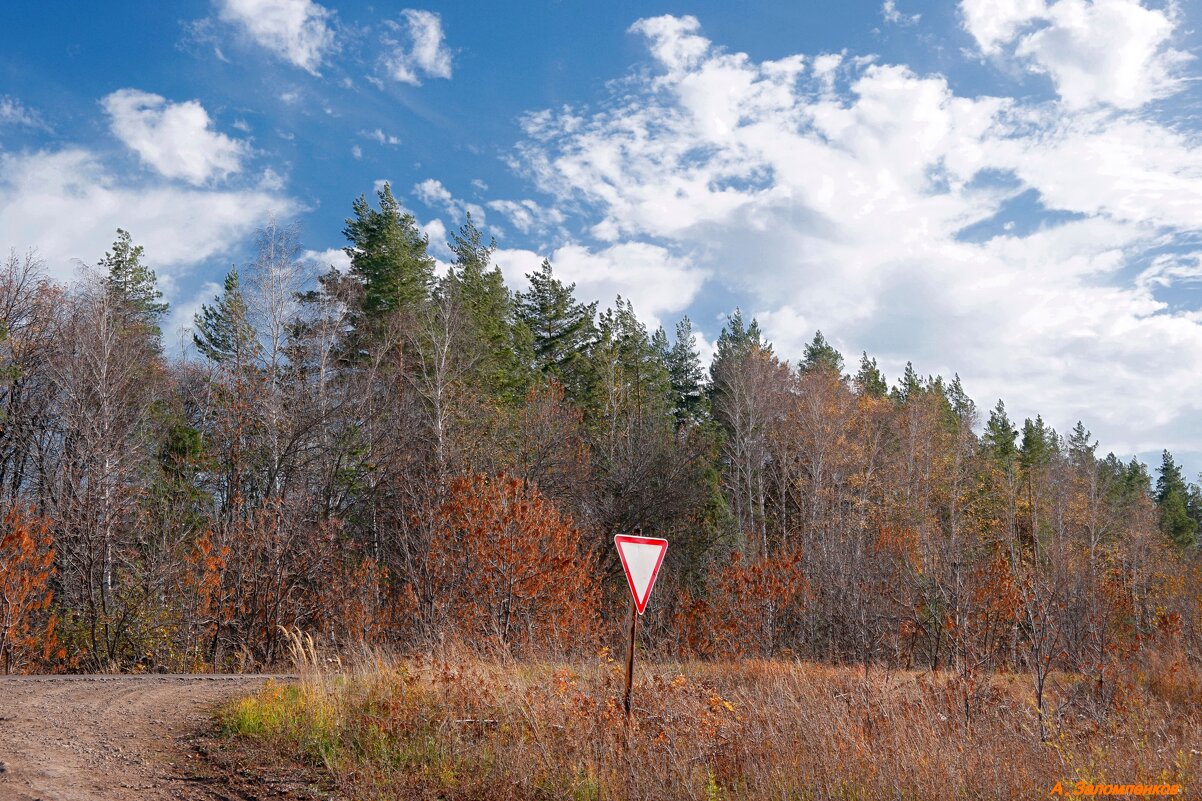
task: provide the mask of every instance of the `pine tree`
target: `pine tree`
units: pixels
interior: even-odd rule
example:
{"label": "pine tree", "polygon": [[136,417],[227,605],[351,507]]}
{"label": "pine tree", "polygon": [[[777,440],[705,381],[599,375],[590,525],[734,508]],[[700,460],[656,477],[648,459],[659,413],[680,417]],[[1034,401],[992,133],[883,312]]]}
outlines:
{"label": "pine tree", "polygon": [[499,269],[490,263],[496,248],[495,238],[486,245],[469,212],[464,224],[448,244],[456,258],[449,271],[444,284],[455,305],[463,314],[468,341],[478,348],[481,356],[474,371],[479,385],[492,395],[514,399],[524,396],[528,375],[520,352],[528,350],[527,337],[515,319],[514,301]]}
{"label": "pine tree", "polygon": [[991,412],[982,439],[982,444],[988,454],[999,466],[1008,471],[1013,468],[1015,460],[1018,454],[1016,443],[1018,432],[1008,416],[1003,401],[999,399],[998,403]]}
{"label": "pine tree", "polygon": [[1159,507],[1161,531],[1180,547],[1194,546],[1196,539],[1197,524],[1189,513],[1188,505],[1190,494],[1190,490],[1180,468],[1169,451],[1164,450],[1162,454],[1162,464],[1158,471],[1159,475],[1155,487],[1154,499]]}
{"label": "pine tree", "polygon": [[663,357],[663,346],[666,342],[666,336],[662,337],[658,347],[648,335],[646,328],[638,319],[632,304],[619,296],[614,307],[601,315],[598,327],[600,337],[592,353],[599,373],[595,401],[605,405],[612,405],[615,397],[620,397],[623,404],[634,410],[635,417],[645,421],[652,420],[670,411],[669,404],[672,394],[668,370]]}
{"label": "pine tree", "polygon": [[675,413],[678,423],[682,424],[692,421],[698,421],[702,416],[705,397],[704,385],[705,375],[699,352],[696,347],[694,330],[690,318],[686,315],[677,324],[675,331],[675,342],[665,354],[665,360],[667,365],[675,403]]}
{"label": "pine tree", "polygon": [[748,354],[755,347],[769,352],[773,349],[763,338],[758,322],[753,318],[749,324],[745,324],[741,310],[736,308],[725,324],[717,339],[714,357],[710,370],[711,378],[711,392],[714,391],[712,377],[717,374],[719,365],[729,359],[738,359]]}
{"label": "pine tree", "polygon": [[203,304],[201,310],[194,318],[193,342],[206,357],[217,363],[242,362],[250,356],[255,342],[255,331],[248,318],[246,302],[239,284],[239,275],[236,267],[232,267],[224,281],[222,294],[215,298],[212,305]]}
{"label": "pine tree", "polygon": [[389,184],[385,183],[378,192],[379,210],[372,209],[365,196],[360,196],[353,204],[353,217],[347,219],[343,232],[350,245],[343,249],[351,259],[351,274],[364,284],[362,311],[369,325],[379,322],[395,312],[413,307],[428,299],[433,282],[434,260],[427,253],[428,239],[419,229],[413,216],[402,209],[394,197]]}
{"label": "pine tree", "polygon": [[1020,463],[1026,471],[1036,471],[1041,469],[1049,463],[1055,450],[1056,440],[1055,432],[1045,426],[1041,417],[1037,415],[1034,421],[1028,418],[1024,421],[1021,444],[1019,452]]}
{"label": "pine tree", "polygon": [[858,372],[854,378],[855,385],[861,394],[877,398],[887,397],[888,389],[886,378],[879,368],[875,358],[870,359],[865,351],[862,355]]}
{"label": "pine tree", "polygon": [[828,369],[838,375],[842,374],[844,363],[843,358],[839,351],[829,344],[819,329],[809,344],[804,349],[803,360],[799,368],[800,372],[805,373],[817,369]]}
{"label": "pine tree", "polygon": [[912,363],[908,361],[902,377],[891,393],[892,397],[899,403],[903,403],[923,392],[925,388],[923,380],[915,370]]}
{"label": "pine tree", "polygon": [[158,288],[155,272],[141,261],[145,251],[142,246],[133,244],[131,235],[125,230],[117,228],[117,238],[112,247],[99,262],[99,266],[107,271],[104,281],[108,290],[127,310],[131,321],[144,326],[156,336],[160,334],[159,321],[169,308],[168,304],[161,301],[162,295]]}
{"label": "pine tree", "polygon": [[1085,427],[1082,421],[1078,421],[1068,436],[1067,443],[1068,455],[1074,466],[1080,469],[1092,466],[1095,460],[1095,454],[1098,443],[1092,440],[1092,434]]}
{"label": "pine tree", "polygon": [[954,379],[947,391],[947,397],[953,413],[961,423],[972,421],[976,415],[976,406],[974,401],[968,396],[963,387],[959,375],[955,374]]}
{"label": "pine tree", "polygon": [[564,385],[567,396],[578,403],[582,402],[588,380],[589,366],[588,351],[597,340],[596,315],[597,303],[583,304],[574,299],[575,284],[565,285],[555,277],[550,261],[544,260],[538,272],[526,275],[531,285],[529,290],[516,295],[516,317],[531,336],[534,367]]}

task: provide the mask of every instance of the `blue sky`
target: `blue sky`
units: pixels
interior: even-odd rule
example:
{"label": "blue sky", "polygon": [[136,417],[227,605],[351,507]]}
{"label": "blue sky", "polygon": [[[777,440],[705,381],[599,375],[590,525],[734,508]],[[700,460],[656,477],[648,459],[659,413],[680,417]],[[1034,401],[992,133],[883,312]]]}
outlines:
{"label": "blue sky", "polygon": [[1202,469],[1202,135],[1199,51],[1202,4],[1124,0],[995,0],[784,3],[443,3],[415,6],[305,0],[208,0],[197,2],[10,4],[0,14],[0,248],[38,249],[50,274],[64,280],[102,255],[120,225],[143,243],[175,309],[169,329],[175,339],[232,263],[248,258],[255,230],[271,215],[300,222],[304,246],[315,264],[342,263],[340,230],[353,198],[387,179],[430,234],[435,255],[469,209],[499,240],[498,262],[516,289],[544,255],[591,300],[630,296],[648,324],[670,326],[687,312],[709,346],[734,305],[757,315],[782,356],[793,359],[818,327],[853,361],[867,349],[895,379],[908,359],[923,373],[959,374],[983,410],[1002,396],[1016,418],[1039,413],[1063,432],[1082,418],[1108,450],[1152,460],[1167,445],[1195,471]]}

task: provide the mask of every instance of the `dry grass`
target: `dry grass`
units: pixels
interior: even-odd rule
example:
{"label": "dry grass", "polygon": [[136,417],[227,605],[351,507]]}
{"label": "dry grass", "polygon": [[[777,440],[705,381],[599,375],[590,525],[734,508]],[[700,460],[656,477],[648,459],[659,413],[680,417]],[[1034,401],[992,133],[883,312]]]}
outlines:
{"label": "dry grass", "polygon": [[[1156,670],[1132,681],[1121,708],[1100,721],[1068,709],[1048,743],[1042,743],[1026,677],[994,676],[979,694],[971,724],[966,723],[961,687],[947,675],[837,667],[781,661],[640,664],[637,673],[634,723],[628,726],[621,711],[622,667],[606,656],[587,664],[513,662],[449,653],[438,658],[376,661],[343,674],[322,674],[311,665],[299,686],[274,686],[225,710],[224,730],[272,745],[288,756],[325,765],[342,793],[356,799],[914,799],[991,799],[1046,798],[1056,782],[1177,783],[1187,798],[1202,778],[1202,697],[1196,669]],[[1073,687],[1073,677],[1060,677],[1063,689]]]}

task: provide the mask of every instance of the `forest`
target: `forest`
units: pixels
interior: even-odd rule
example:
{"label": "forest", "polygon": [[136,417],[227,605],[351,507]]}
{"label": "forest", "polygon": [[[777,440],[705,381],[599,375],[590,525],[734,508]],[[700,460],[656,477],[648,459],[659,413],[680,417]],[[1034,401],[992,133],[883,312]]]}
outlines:
{"label": "forest", "polygon": [[1101,452],[1084,423],[1059,433],[1041,419],[1011,420],[1001,399],[984,412],[953,379],[907,370],[891,384],[868,353],[849,362],[818,332],[796,364],[782,359],[754,321],[731,309],[710,365],[702,364],[689,319],[651,332],[620,296],[608,309],[580,301],[546,261],[523,292],[510,291],[492,260],[495,247],[469,219],[450,241],[455,263],[440,271],[415,220],[385,187],[355,201],[345,225],[349,272],[307,262],[297,228],[271,221],[259,233],[255,260],[230,270],[219,293],[196,315],[193,344],[181,355],[166,355],[161,328],[166,311],[150,257],[121,229],[110,251],[68,286],[49,280],[35,252],[9,255],[0,273],[0,672],[251,670],[287,658],[287,630],[301,630],[332,651],[367,643],[411,654],[445,641],[484,653],[573,656],[620,649],[630,609],[611,537],[624,531],[667,537],[672,544],[640,635],[644,648],[674,658],[788,657],[826,663],[951,671],[964,681],[967,708],[982,676],[1004,670],[1031,676],[1042,725],[1045,687],[1060,672],[1081,676],[1074,702],[1095,709],[1116,703],[1129,665],[1158,652],[1195,666],[1202,657],[1202,566],[1197,547],[1202,495],[1166,450],[1157,470]]}

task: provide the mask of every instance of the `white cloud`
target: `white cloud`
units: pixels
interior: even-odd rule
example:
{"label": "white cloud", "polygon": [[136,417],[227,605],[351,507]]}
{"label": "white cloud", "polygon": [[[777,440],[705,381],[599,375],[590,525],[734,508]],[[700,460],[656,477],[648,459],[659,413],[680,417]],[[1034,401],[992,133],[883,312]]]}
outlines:
{"label": "white cloud", "polygon": [[19,99],[8,96],[0,96],[0,127],[9,126],[18,126],[46,131],[50,129],[43,120],[40,114],[24,105]]}
{"label": "white cloud", "polygon": [[453,197],[449,190],[439,181],[435,179],[428,179],[416,184],[413,188],[414,195],[425,204],[429,206],[442,206],[452,203]]}
{"label": "white cloud", "polygon": [[965,27],[975,39],[982,52],[989,56],[1001,53],[1001,46],[1012,41],[1022,29],[1036,20],[1046,17],[1046,0],[960,0],[960,9]]}
{"label": "white cloud", "polygon": [[[602,249],[566,244],[553,253],[556,269],[598,298],[620,291],[652,318],[679,314],[707,290],[734,295],[759,318],[783,355],[796,357],[818,327],[853,355],[867,349],[894,378],[911,358],[922,373],[961,374],[970,393],[987,406],[1001,396],[1018,415],[1039,413],[1062,429],[1083,418],[1110,448],[1130,453],[1157,444],[1202,452],[1202,429],[1190,423],[1202,410],[1202,311],[1170,307],[1155,293],[1199,278],[1196,258],[1153,263],[1156,252],[1189,244],[1202,225],[1202,149],[1195,138],[1134,113],[1083,111],[1070,104],[1029,104],[1010,98],[957,96],[944,78],[853,58],[806,76],[801,57],[761,63],[710,45],[693,18],[638,21],[659,70],[633,73],[588,115],[569,109],[527,115],[518,165],[560,204],[587,210]],[[1033,216],[1007,228],[1009,203],[1022,193],[1035,198],[1057,217]],[[981,41],[1010,41],[1031,27],[1013,18],[981,33]],[[987,233],[971,238],[960,235],[969,225]],[[828,78],[835,66],[848,81]]]}
{"label": "white cloud", "polygon": [[214,178],[223,179],[241,170],[243,160],[250,151],[246,144],[211,129],[211,120],[199,101],[171,103],[161,96],[132,89],[121,89],[104,98],[102,104],[108,116],[113,134],[138,155],[142,162],[165,177],[182,179],[195,185],[203,184]]}
{"label": "white cloud", "polygon": [[334,12],[310,0],[219,0],[221,20],[238,25],[255,41],[281,58],[314,75],[318,75],[325,56],[335,48],[335,35],[332,26]]}
{"label": "white cloud", "polygon": [[421,76],[448,79],[452,77],[452,52],[446,47],[440,14],[426,10],[406,9],[402,11],[405,26],[391,20],[387,24],[392,31],[403,36],[403,41],[386,34],[382,39],[385,46],[391,50],[384,55],[383,63],[389,76],[395,80],[417,86],[421,85]]}
{"label": "white cloud", "polygon": [[350,270],[351,262],[350,257],[342,248],[332,248],[320,251],[306,250],[303,254],[303,258],[316,264],[319,271],[323,272],[333,267],[344,273]]}
{"label": "white cloud", "polygon": [[394,135],[386,134],[381,128],[377,128],[371,131],[360,131],[360,135],[381,145],[386,145],[395,146],[400,144],[400,138]]}
{"label": "white cloud", "polygon": [[707,271],[692,265],[687,259],[673,254],[664,247],[640,242],[625,242],[594,252],[580,245],[570,244],[559,248],[550,256],[557,276],[566,283],[575,283],[577,296],[586,300],[598,300],[604,305],[611,304],[619,294],[631,301],[642,319],[652,328],[664,324],[666,315],[681,313],[693,301],[707,278]]}
{"label": "white cloud", "polygon": [[359,145],[353,145],[351,149],[351,153],[353,157],[357,160],[362,158],[363,154],[362,149]]}
{"label": "white cloud", "polygon": [[525,199],[520,201],[508,200],[494,200],[487,203],[487,207],[497,211],[506,217],[514,228],[523,234],[544,233],[549,229],[563,223],[565,215],[553,208],[545,208],[532,199]]}
{"label": "white cloud", "polygon": [[435,179],[427,179],[413,186],[413,193],[422,203],[431,208],[441,208],[457,223],[465,220],[465,214],[470,213],[476,225],[483,230],[486,220],[486,212],[480,205],[455,198],[449,190],[439,181]]}
{"label": "white cloud", "polygon": [[904,13],[897,8],[896,0],[884,0],[881,11],[883,17],[888,23],[906,26],[915,24],[919,22],[921,18],[921,14],[917,13],[911,14]]}
{"label": "white cloud", "polygon": [[167,185],[122,182],[89,151],[75,148],[58,151],[0,155],[0,249],[37,247],[55,278],[68,279],[74,271],[73,259],[94,264],[112,244],[117,226],[127,229],[146,250],[147,260],[167,283],[193,265],[227,253],[270,216],[286,217],[297,210],[296,204],[276,193],[257,189],[220,191]]}
{"label": "white cloud", "polygon": [[178,352],[185,352],[192,344],[192,335],[194,331],[195,317],[200,312],[203,305],[210,303],[223,292],[223,286],[213,281],[205,281],[190,298],[173,300],[170,305],[168,316],[163,330],[175,333],[175,342],[168,341],[166,344],[170,347],[178,345]]}
{"label": "white cloud", "polygon": [[1000,57],[1013,44],[1011,54],[1032,72],[1048,74],[1063,102],[1073,109],[1105,104],[1130,110],[1175,92],[1181,86],[1180,67],[1192,57],[1170,46],[1176,24],[1172,5],[1165,9],[1146,8],[1139,0],[1057,0],[1048,5],[1042,0],[961,0],[960,6],[965,28],[974,36],[983,54]]}

